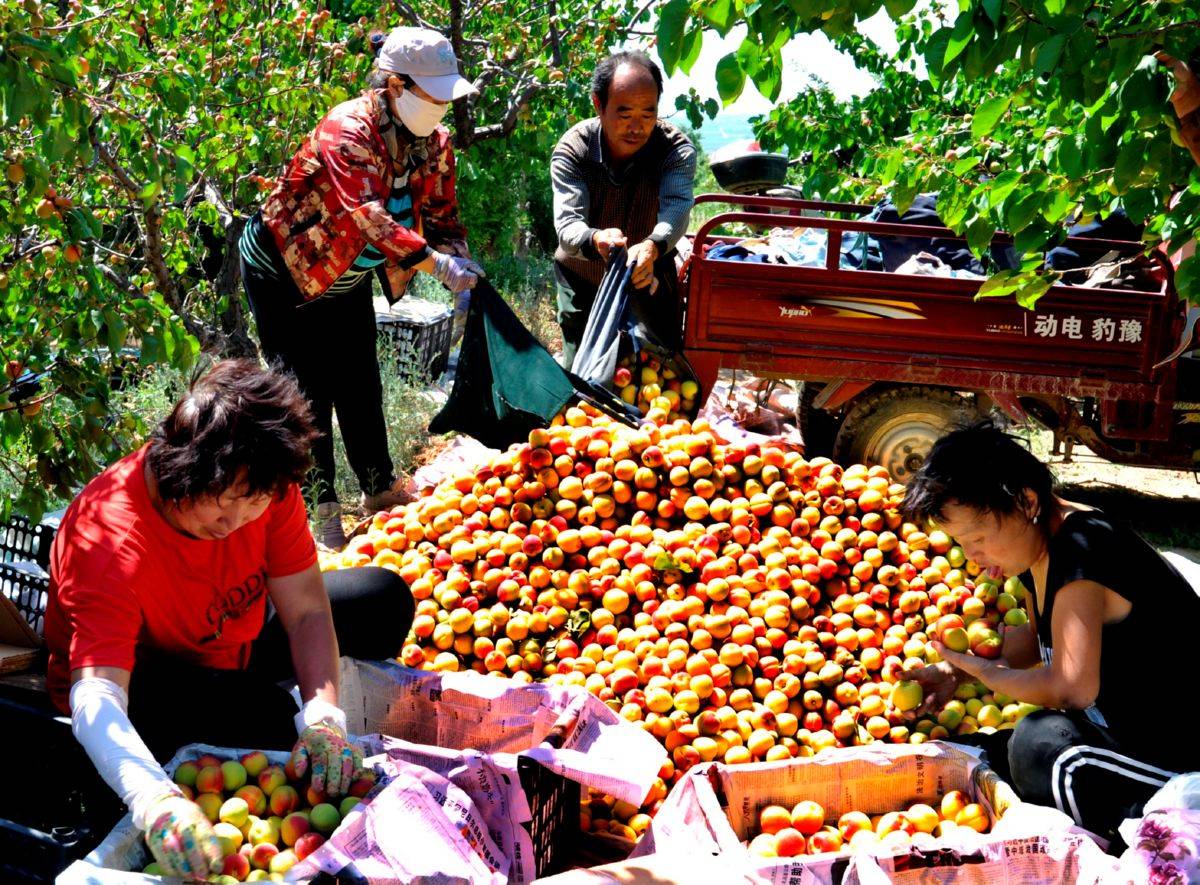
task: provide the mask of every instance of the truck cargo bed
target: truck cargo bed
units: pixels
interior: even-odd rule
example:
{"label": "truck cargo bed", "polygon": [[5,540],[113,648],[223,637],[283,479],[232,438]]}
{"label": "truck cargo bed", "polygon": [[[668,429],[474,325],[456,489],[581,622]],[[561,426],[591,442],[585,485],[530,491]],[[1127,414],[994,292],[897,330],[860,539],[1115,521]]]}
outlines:
{"label": "truck cargo bed", "polygon": [[[1178,342],[1184,315],[1171,286],[1169,263],[1159,255],[1162,282],[1156,292],[1055,285],[1029,311],[1011,297],[975,299],[983,281],[839,268],[842,240],[857,236],[961,239],[948,229],[813,216],[801,212],[863,213],[870,207],[772,198],[727,198],[700,197],[698,203],[720,198],[740,206],[705,223],[695,237],[683,284],[686,301],[685,351],[708,391],[720,368],[741,368],[763,375],[946,386],[1105,399],[1155,400],[1173,380],[1174,363],[1155,368]],[[818,229],[828,234],[825,267],[753,263],[707,258],[707,245],[730,238],[712,236],[714,229],[733,222],[757,228],[781,227]],[[1144,250],[1140,243],[1086,239],[1078,245],[1136,255]]]}

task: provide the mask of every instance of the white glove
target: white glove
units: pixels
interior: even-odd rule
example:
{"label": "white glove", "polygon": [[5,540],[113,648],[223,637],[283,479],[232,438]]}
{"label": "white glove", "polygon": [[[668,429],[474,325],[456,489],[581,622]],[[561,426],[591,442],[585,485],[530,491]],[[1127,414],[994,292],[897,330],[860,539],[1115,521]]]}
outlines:
{"label": "white glove", "polygon": [[485,276],[484,270],[472,259],[443,254],[437,251],[433,252],[434,267],[432,274],[455,294],[474,288],[479,278]]}

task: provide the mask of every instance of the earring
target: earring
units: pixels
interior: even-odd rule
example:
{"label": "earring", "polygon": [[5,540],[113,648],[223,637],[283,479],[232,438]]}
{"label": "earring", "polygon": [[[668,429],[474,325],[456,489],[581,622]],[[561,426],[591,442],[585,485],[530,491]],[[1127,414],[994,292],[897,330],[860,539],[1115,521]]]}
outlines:
{"label": "earring", "polygon": [[1039,520],[1039,516],[1035,515],[1032,519],[1032,524],[1037,525]]}

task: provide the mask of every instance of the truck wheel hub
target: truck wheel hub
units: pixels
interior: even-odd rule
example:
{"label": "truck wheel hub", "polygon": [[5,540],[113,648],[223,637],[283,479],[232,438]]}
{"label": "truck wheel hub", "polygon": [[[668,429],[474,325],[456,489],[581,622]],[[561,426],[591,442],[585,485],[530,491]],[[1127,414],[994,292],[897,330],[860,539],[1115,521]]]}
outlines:
{"label": "truck wheel hub", "polygon": [[923,421],[906,420],[901,423],[883,428],[866,450],[869,460],[886,466],[893,479],[898,482],[907,483],[911,477],[920,467],[940,434],[937,428]]}

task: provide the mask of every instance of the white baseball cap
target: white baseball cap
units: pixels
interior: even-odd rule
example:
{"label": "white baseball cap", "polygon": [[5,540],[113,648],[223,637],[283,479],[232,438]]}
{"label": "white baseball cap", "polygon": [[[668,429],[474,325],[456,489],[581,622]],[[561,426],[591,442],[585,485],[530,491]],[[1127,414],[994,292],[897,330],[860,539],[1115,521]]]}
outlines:
{"label": "white baseball cap", "polygon": [[380,70],[406,75],[432,97],[440,101],[451,101],[478,91],[471,82],[460,75],[456,56],[448,39],[435,30],[404,26],[395,28],[389,33],[378,54],[377,65]]}

